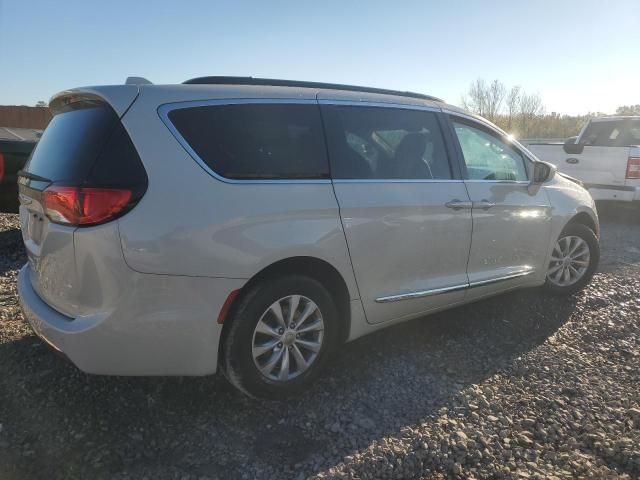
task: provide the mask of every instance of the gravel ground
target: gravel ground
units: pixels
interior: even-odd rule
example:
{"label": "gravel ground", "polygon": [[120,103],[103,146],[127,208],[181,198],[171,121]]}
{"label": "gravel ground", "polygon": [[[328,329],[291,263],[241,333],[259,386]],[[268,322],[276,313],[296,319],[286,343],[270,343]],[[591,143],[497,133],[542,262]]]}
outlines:
{"label": "gravel ground", "polygon": [[302,397],[286,402],[259,402],[245,398],[219,376],[204,378],[133,378],[88,376],[45,348],[24,323],[18,307],[15,288],[17,269],[25,260],[16,216],[0,214],[0,479],[131,479],[372,478],[637,478],[640,471],[640,211],[613,211],[602,218],[602,268],[586,291],[570,299],[551,298],[539,290],[519,291],[394,327],[349,344],[330,365],[321,382]]}

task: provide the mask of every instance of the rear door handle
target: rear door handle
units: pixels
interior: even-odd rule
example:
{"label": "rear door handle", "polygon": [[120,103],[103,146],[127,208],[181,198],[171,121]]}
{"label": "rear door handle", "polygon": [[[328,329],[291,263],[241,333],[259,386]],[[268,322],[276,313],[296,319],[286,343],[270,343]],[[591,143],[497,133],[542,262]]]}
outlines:
{"label": "rear door handle", "polygon": [[455,210],[455,211],[463,209],[471,209],[473,206],[472,202],[468,201],[462,201],[458,199],[453,200],[446,203],[445,204],[446,207]]}
{"label": "rear door handle", "polygon": [[487,210],[495,206],[495,203],[491,202],[487,200],[484,199],[478,202],[474,202],[473,205],[474,208],[481,208],[479,209]]}
{"label": "rear door handle", "polygon": [[579,162],[580,161],[576,158],[571,157],[566,159],[566,163],[573,164],[578,164]]}

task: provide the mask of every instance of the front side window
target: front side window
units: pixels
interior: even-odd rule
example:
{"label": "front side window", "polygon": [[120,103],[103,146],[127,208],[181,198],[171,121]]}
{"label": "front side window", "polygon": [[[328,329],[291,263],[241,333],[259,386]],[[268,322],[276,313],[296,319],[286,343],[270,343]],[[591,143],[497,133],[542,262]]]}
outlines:
{"label": "front side window", "polygon": [[451,174],[448,158],[437,118],[433,112],[398,108],[325,105],[322,109],[324,117],[333,179],[451,179]]}
{"label": "front side window", "polygon": [[463,154],[467,174],[466,178],[472,180],[503,181],[527,181],[527,174],[523,158],[520,153],[504,141],[480,128],[477,128],[467,124],[453,121],[453,125]]}
{"label": "front side window", "polygon": [[229,179],[318,179],[329,178],[329,170],[319,109],[317,105],[303,104],[234,104],[230,105],[211,105],[174,109],[168,115],[169,119],[188,144],[205,163],[216,173]]}

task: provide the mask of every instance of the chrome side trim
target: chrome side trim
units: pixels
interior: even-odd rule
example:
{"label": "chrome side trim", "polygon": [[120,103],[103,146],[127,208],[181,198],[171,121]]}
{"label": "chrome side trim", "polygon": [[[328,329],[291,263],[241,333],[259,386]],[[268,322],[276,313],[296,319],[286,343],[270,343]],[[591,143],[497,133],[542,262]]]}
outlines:
{"label": "chrome side trim", "polygon": [[317,105],[317,101],[313,99],[263,98],[248,98],[246,99],[225,99],[186,101],[163,104],[159,106],[157,110],[159,117],[178,142],[206,173],[222,182],[230,184],[331,184],[331,179],[232,179],[221,176],[211,169],[198,155],[179,132],[168,117],[169,113],[174,110],[178,109],[217,105],[252,104],[306,104]]}
{"label": "chrome side trim", "polygon": [[530,275],[534,273],[536,269],[529,267],[504,276],[491,279],[478,281],[466,284],[452,286],[429,290],[413,292],[381,297],[375,299],[375,302],[380,303],[386,303],[412,299],[420,298],[458,291],[513,279]]}
{"label": "chrome side trim", "polygon": [[334,179],[333,182],[335,184],[342,184],[365,183],[464,183],[463,180],[457,179]]}
{"label": "chrome side trim", "polygon": [[420,298],[467,289],[469,285],[467,284],[461,284],[463,285],[458,285],[430,290],[414,292],[402,294],[388,296],[377,298],[375,301],[378,303],[385,303],[398,301],[412,299]]}
{"label": "chrome side trim", "polygon": [[535,268],[529,267],[512,273],[501,277],[473,282],[469,283],[469,288],[472,288],[486,285],[499,282],[517,278],[527,276],[532,274],[535,272]]}
{"label": "chrome side trim", "polygon": [[524,185],[528,185],[531,183],[527,180],[519,180],[521,181],[513,180],[493,180],[471,179],[465,179],[464,182],[467,183],[486,183],[501,184]]}

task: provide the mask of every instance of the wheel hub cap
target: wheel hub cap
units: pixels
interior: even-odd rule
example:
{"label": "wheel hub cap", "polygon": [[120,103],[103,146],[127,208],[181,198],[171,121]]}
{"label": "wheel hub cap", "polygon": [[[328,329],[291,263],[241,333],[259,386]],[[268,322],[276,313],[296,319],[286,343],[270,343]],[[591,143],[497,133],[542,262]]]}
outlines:
{"label": "wheel hub cap", "polygon": [[296,333],[292,331],[287,331],[283,337],[283,341],[284,345],[288,346],[292,345],[295,341],[296,337]]}

